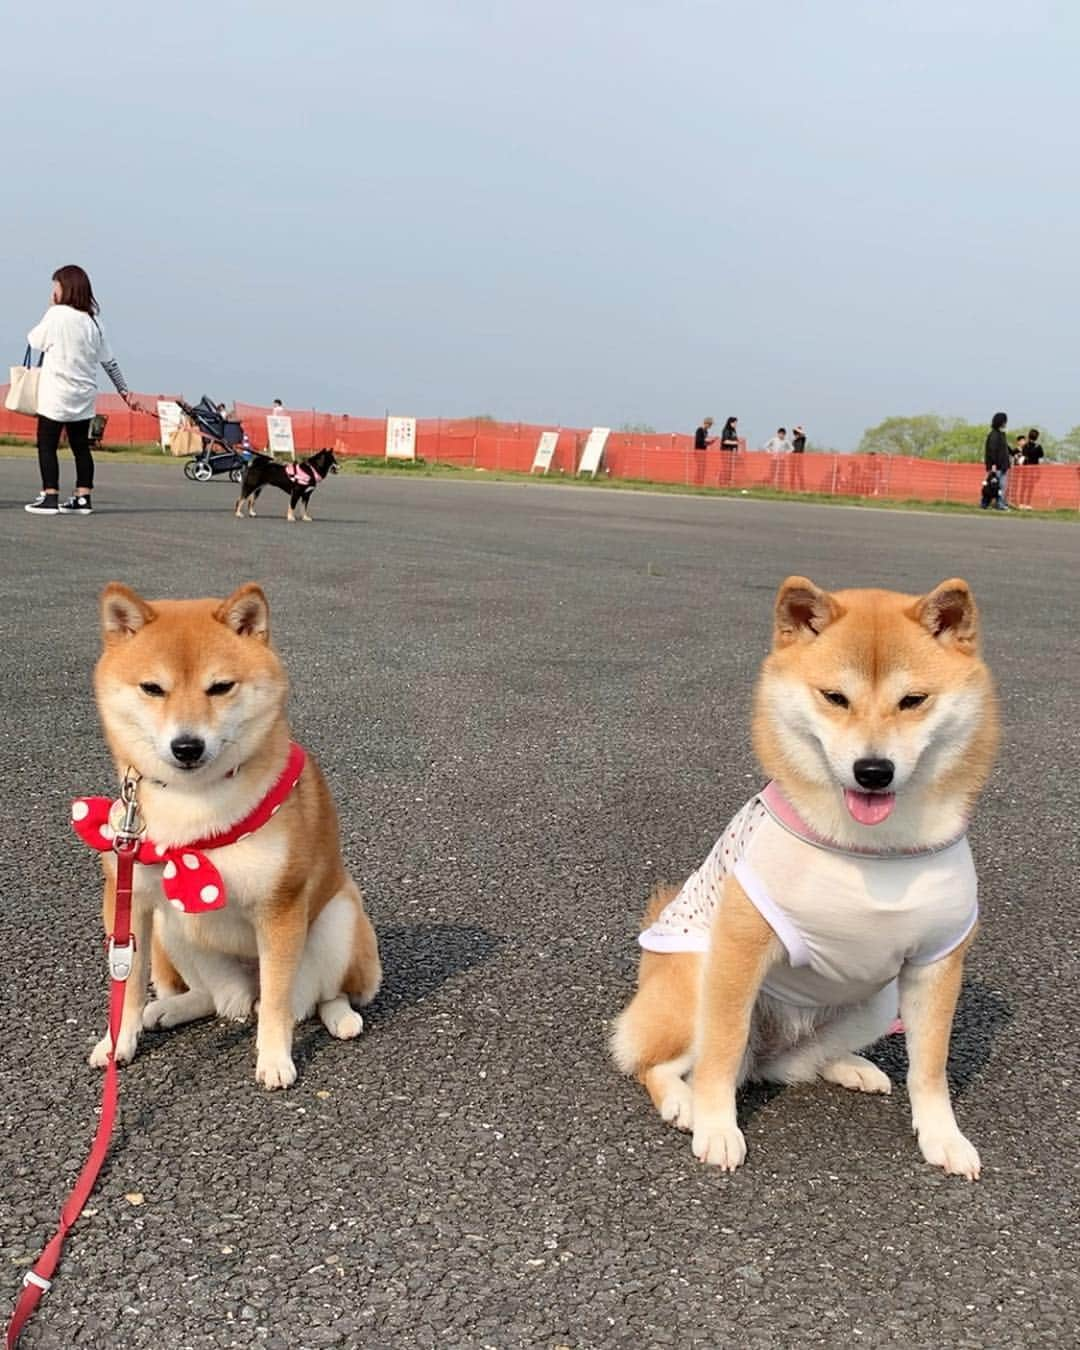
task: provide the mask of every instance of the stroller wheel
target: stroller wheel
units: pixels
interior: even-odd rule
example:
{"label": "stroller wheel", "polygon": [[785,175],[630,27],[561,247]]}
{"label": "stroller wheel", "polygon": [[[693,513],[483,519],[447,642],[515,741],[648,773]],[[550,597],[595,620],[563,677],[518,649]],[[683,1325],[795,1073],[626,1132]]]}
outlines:
{"label": "stroller wheel", "polygon": [[194,470],[194,465],[192,461],[186,461],[183,467],[184,475],[190,480],[194,480],[196,476]]}
{"label": "stroller wheel", "polygon": [[241,483],[244,475],[244,468],[240,466],[232,469],[229,474],[230,481],[237,484]]}
{"label": "stroller wheel", "polygon": [[199,460],[195,460],[190,463],[191,473],[191,477],[195,480],[201,482],[209,481],[213,476],[213,470],[210,464],[205,461]]}

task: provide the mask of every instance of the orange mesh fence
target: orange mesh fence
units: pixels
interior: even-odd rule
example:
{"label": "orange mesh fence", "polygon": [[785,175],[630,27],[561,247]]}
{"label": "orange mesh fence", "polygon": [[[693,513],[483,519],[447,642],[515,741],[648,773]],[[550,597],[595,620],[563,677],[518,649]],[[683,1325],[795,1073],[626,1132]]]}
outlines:
{"label": "orange mesh fence", "polygon": [[[606,444],[600,472],[611,477],[729,489],[771,488],[783,491],[901,500],[978,502],[984,475],[982,465],[884,456],[770,454],[743,449],[736,455],[716,448],[696,452],[690,436],[612,432]],[[549,474],[574,475],[589,430],[471,418],[417,420],[416,455],[425,460],[478,469],[530,472],[542,432],[558,432]],[[296,452],[302,455],[329,445],[345,456],[383,457],[386,443],[386,420],[289,409]],[[1080,464],[1013,467],[1008,476],[1008,496],[1013,505],[1044,509],[1080,510]],[[166,395],[136,395],[150,413],[132,413],[114,393],[98,396],[97,411],[108,418],[104,440],[109,444],[157,443],[160,434],[155,404]],[[266,448],[268,407],[237,403],[236,413],[255,448]],[[6,386],[0,386],[0,434],[34,440],[34,420],[2,408]]]}

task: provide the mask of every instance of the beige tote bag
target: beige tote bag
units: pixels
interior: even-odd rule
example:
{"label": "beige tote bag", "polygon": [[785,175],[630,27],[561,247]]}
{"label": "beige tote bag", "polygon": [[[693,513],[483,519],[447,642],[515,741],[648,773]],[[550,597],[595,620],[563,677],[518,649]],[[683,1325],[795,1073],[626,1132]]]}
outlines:
{"label": "beige tote bag", "polygon": [[37,416],[38,388],[43,353],[39,358],[37,366],[31,365],[31,348],[27,346],[23,365],[10,368],[10,386],[5,399],[5,408],[10,411],[31,416]]}

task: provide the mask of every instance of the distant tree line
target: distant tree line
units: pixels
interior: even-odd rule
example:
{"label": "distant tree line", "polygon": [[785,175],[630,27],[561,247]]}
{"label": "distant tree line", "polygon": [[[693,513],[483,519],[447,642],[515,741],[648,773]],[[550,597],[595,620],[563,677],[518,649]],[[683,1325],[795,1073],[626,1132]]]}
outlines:
{"label": "distant tree line", "polygon": [[[860,454],[872,453],[954,461],[982,461],[988,424],[967,422],[962,419],[931,414],[894,416],[865,431],[857,449]],[[1057,438],[1036,419],[1028,421],[1010,418],[1008,433],[1010,444],[1015,443],[1015,437],[1037,426],[1048,461],[1080,462],[1080,426],[1073,427],[1064,437]]]}

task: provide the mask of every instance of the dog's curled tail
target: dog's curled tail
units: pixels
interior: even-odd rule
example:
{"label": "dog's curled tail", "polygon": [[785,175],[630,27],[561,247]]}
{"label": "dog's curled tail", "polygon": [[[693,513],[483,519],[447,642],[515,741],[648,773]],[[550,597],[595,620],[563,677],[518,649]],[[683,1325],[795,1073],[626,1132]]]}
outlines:
{"label": "dog's curled tail", "polygon": [[[692,953],[660,953],[643,951],[639,971],[638,992],[613,1025],[609,1046],[614,1063],[624,1073],[639,1076],[651,1068],[685,1055],[692,1043],[701,957]],[[650,926],[678,892],[679,887],[665,884],[656,887],[649,898],[641,928]]]}

